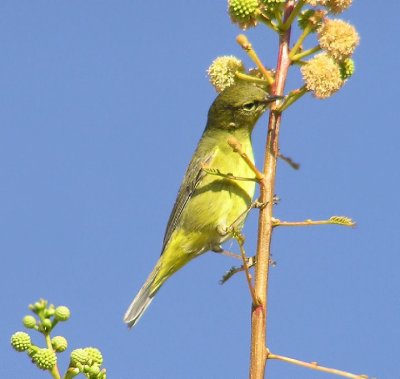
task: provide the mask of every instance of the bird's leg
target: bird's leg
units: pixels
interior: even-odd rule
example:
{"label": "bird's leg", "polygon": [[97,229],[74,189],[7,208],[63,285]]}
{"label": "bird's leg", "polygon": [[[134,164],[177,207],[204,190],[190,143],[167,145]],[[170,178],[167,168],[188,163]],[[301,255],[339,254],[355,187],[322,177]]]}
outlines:
{"label": "bird's leg", "polygon": [[241,260],[242,259],[240,255],[229,251],[224,249],[219,245],[218,245],[211,247],[211,251],[215,252],[215,253],[227,256],[233,258]]}
{"label": "bird's leg", "polygon": [[[218,226],[217,229],[218,233],[222,235],[231,234],[235,234],[233,233],[237,232],[238,226],[242,224],[251,210],[255,208],[262,208],[266,206],[266,203],[261,202],[257,199],[257,200],[253,201],[245,211],[237,217],[237,218],[230,226],[226,227]],[[223,232],[226,234],[221,234],[221,232]]]}

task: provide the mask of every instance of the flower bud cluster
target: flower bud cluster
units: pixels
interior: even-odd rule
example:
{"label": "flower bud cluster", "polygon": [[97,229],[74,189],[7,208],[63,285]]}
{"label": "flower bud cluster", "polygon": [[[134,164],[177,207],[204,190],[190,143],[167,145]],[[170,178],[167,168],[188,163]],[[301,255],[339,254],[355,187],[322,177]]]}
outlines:
{"label": "flower bud cluster", "polygon": [[[23,319],[23,324],[26,328],[35,330],[44,335],[47,343],[46,347],[42,348],[33,344],[30,335],[24,332],[17,332],[12,335],[10,341],[13,348],[17,351],[22,352],[26,352],[36,366],[42,370],[49,370],[53,373],[58,372],[57,363],[57,353],[61,353],[67,349],[68,343],[65,337],[61,336],[56,336],[50,339],[50,333],[57,324],[59,322],[67,321],[70,317],[70,309],[62,305],[57,307],[42,299],[28,307],[37,317],[26,315]],[[65,377],[72,377],[82,373],[89,379],[106,379],[106,370],[101,368],[103,361],[102,353],[96,348],[92,347],[74,350],[71,354],[70,366]]]}
{"label": "flower bud cluster", "polygon": [[238,24],[238,26],[244,30],[257,25],[259,15],[261,15],[265,18],[272,20],[276,18],[276,12],[282,11],[286,0],[228,0],[228,12],[232,22]]}
{"label": "flower bud cluster", "polygon": [[317,55],[303,65],[301,68],[302,75],[307,89],[313,92],[314,96],[322,99],[329,97],[341,88],[346,81],[354,72],[354,62],[351,57],[359,42],[359,37],[354,27],[350,24],[342,20],[336,20],[326,19],[318,30],[318,38],[320,46],[325,52]]}
{"label": "flower bud cluster", "polygon": [[76,349],[71,352],[69,370],[77,369],[86,376],[91,379],[106,379],[106,373],[105,369],[100,369],[103,362],[103,358],[101,352],[96,348],[92,347],[88,347],[83,349]]}
{"label": "flower bud cluster", "polygon": [[[341,88],[349,77],[353,75],[355,67],[354,62],[351,57],[359,43],[359,36],[355,28],[349,23],[339,19],[319,18],[319,25],[315,22],[315,18],[319,11],[310,9],[299,15],[299,25],[303,30],[314,22],[312,31],[316,31],[319,45],[323,52],[315,56],[304,64],[301,68],[301,71],[307,90],[312,91],[315,97],[323,99],[331,96]],[[324,5],[332,12],[338,13],[348,7],[352,1],[328,0],[324,0],[324,2],[318,2],[319,5]],[[317,3],[310,0],[308,4],[312,5]]]}

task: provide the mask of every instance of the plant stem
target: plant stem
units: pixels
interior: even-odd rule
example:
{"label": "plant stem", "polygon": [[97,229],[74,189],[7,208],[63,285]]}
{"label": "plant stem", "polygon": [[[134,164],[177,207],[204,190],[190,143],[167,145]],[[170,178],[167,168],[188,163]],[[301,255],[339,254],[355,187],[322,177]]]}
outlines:
{"label": "plant stem", "polygon": [[292,49],[289,56],[290,56],[291,60],[297,53],[305,39],[312,30],[312,27],[314,27],[310,24],[305,27],[305,28],[295,44]]}
{"label": "plant stem", "polygon": [[[50,371],[51,374],[54,379],[61,379],[57,364],[55,364],[55,365]],[[47,333],[44,334],[45,337],[47,348],[53,350],[53,347],[52,347],[50,335]]]}
{"label": "plant stem", "polygon": [[297,365],[311,369],[337,375],[348,378],[357,379],[365,379],[369,378],[365,375],[352,374],[352,373],[327,367],[321,366],[316,362],[306,362],[299,360],[279,355],[270,353],[268,353],[268,359],[274,359]]}
{"label": "plant stem", "polygon": [[252,286],[252,281],[247,262],[247,258],[243,247],[244,241],[244,240],[243,236],[239,234],[236,237],[237,242],[239,246],[243,263],[243,267],[244,269],[247,282],[252,299],[253,305],[255,306],[259,305],[258,299],[256,297],[253,285]]}
{"label": "plant stem", "polygon": [[321,50],[321,47],[318,45],[314,47],[296,54],[292,56],[292,60],[294,64],[295,63],[294,61],[300,60]]}
{"label": "plant stem", "polygon": [[295,18],[301,10],[305,3],[305,0],[299,0],[291,13],[284,23],[281,28],[282,31],[287,31],[292,24]]}
{"label": "plant stem", "polygon": [[[273,226],[272,213],[274,201],[276,168],[279,151],[278,145],[278,141],[281,118],[281,113],[271,110],[269,118],[267,139],[265,148],[264,169],[263,168],[264,175],[260,187],[260,201],[266,205],[260,209],[256,258],[255,277],[255,294],[257,299],[261,301],[259,306],[252,306],[251,323],[251,341],[250,364],[249,375],[250,379],[264,379],[265,375],[266,359],[268,352],[266,345],[266,338],[267,334],[266,325],[268,279],[270,260],[270,249]],[[276,75],[273,90],[273,95],[283,95],[288,70],[291,63],[289,56],[289,48],[291,27],[287,31],[279,36],[279,49]],[[294,0],[288,0],[285,7],[284,18],[284,24],[293,10],[294,4]]]}
{"label": "plant stem", "polygon": [[271,73],[266,69],[255,51],[252,47],[252,45],[248,40],[246,36],[242,34],[239,34],[236,39],[237,43],[241,46],[256,65],[267,81],[270,86],[274,83],[274,79]]}
{"label": "plant stem", "polygon": [[283,104],[279,107],[279,111],[282,112],[285,110],[295,102],[301,98],[306,92],[307,94],[307,89],[305,85],[300,88],[292,91],[287,95]]}
{"label": "plant stem", "polygon": [[264,79],[259,78],[254,76],[248,75],[240,72],[236,72],[235,75],[235,76],[241,80],[245,81],[252,82],[267,86],[269,85],[267,81]]}

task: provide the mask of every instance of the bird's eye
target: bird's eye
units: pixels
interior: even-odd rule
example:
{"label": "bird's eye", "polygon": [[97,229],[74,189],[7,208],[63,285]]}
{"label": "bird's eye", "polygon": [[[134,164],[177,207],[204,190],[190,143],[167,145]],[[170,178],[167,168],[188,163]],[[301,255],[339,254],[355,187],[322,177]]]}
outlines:
{"label": "bird's eye", "polygon": [[256,108],[257,107],[257,103],[255,102],[251,102],[247,103],[243,105],[243,109],[246,111],[254,111]]}

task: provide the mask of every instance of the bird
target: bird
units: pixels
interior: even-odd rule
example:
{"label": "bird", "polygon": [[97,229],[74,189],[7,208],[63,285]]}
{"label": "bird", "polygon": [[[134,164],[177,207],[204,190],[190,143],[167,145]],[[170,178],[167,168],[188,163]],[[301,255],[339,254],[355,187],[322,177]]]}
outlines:
{"label": "bird", "polygon": [[[216,98],[209,109],[206,126],[184,176],[166,228],[160,256],[153,270],[125,313],[124,321],[130,328],[137,323],[163,284],[175,273],[190,261],[208,251],[222,252],[221,244],[233,236],[227,230],[235,223],[235,230],[240,230],[243,226],[246,212],[252,202],[255,190],[255,180],[239,180],[235,178],[255,178],[254,172],[238,153],[234,151],[227,141],[234,137],[241,145],[242,151],[254,162],[251,134],[256,123],[268,106],[280,97],[270,95],[264,90],[250,82],[243,82],[232,85],[221,92]],[[222,175],[210,173],[210,170],[215,170]]]}

